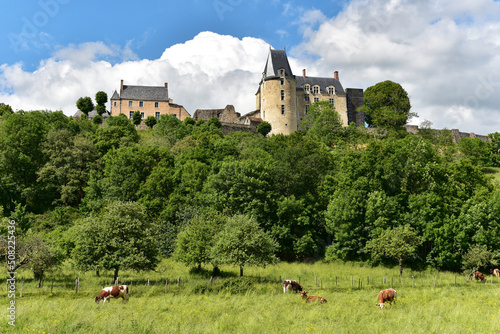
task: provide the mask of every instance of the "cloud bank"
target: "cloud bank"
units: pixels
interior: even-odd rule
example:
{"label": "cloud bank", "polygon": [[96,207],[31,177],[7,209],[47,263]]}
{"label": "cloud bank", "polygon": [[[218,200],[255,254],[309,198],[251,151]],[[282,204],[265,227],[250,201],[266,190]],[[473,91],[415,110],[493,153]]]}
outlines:
{"label": "cloud bank", "polygon": [[[10,66],[5,64],[0,66],[0,102],[11,105],[14,109],[33,110],[45,109],[54,110],[62,110],[67,115],[73,115],[76,111],[76,101],[79,97],[88,96],[94,98],[97,91],[105,91],[110,98],[114,90],[119,90],[120,80],[131,85],[151,85],[162,86],[164,82],[169,82],[169,94],[175,103],[181,104],[192,114],[198,108],[222,108],[229,104],[235,105],[237,111],[244,114],[255,109],[255,94],[268,51],[269,45],[261,39],[251,38],[240,39],[210,32],[202,32],[190,41],[167,48],[160,58],[152,60],[139,60],[129,48],[121,49],[115,46],[108,46],[101,42],[72,45],[57,51],[53,57],[42,62],[35,72],[24,72],[21,63]],[[105,58],[122,59],[114,65]]]}

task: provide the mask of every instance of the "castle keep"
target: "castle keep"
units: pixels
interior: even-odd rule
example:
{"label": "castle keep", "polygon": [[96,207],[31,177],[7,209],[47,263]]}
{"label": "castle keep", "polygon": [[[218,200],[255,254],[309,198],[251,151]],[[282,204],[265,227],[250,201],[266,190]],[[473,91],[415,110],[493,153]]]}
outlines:
{"label": "castle keep", "polygon": [[301,121],[305,118],[309,106],[314,102],[325,101],[332,103],[339,114],[344,126],[353,122],[364,127],[364,114],[356,110],[363,105],[363,89],[344,89],[339,80],[338,72],[334,71],[334,78],[306,76],[306,70],[303,70],[302,76],[295,76],[292,71],[285,50],[270,50],[256,96],[256,111],[251,113],[253,117],[259,115],[262,120],[270,123],[272,128],[271,134],[290,134],[298,130]]}

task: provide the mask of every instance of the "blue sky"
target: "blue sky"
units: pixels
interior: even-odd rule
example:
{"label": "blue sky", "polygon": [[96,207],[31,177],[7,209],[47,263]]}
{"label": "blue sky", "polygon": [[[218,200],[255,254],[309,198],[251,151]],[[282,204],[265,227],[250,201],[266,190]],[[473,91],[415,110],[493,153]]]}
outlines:
{"label": "blue sky", "polygon": [[[116,45],[122,48],[129,47],[139,58],[153,59],[159,57],[166,47],[189,40],[202,31],[210,31],[220,34],[241,38],[249,36],[262,39],[277,48],[296,45],[301,42],[300,29],[300,15],[307,10],[320,9],[325,15],[334,16],[341,8],[341,1],[311,1],[306,8],[302,6],[303,1],[222,0],[204,1],[180,1],[146,0],[140,2],[127,0],[117,1],[40,0],[23,2],[3,1],[2,12],[10,14],[2,18],[0,25],[0,40],[1,50],[8,51],[0,53],[0,63],[13,64],[22,60],[25,70],[35,70],[41,60],[48,58],[56,51],[69,45],[101,40],[108,45]],[[113,63],[120,59],[107,59]]]}
{"label": "blue sky", "polygon": [[82,96],[94,96],[100,89],[111,95],[122,79],[128,84],[160,85],[169,82],[169,93],[174,102],[185,106],[192,115],[197,108],[222,108],[231,103],[243,115],[255,109],[255,94],[269,48],[286,49],[294,74],[299,74],[306,68],[308,75],[331,77],[337,69],[344,88],[367,88],[381,81],[390,80],[400,83],[410,96],[413,111],[420,116],[410,122],[415,125],[429,119],[435,128],[446,128],[484,134],[500,131],[500,4],[493,0],[440,0],[346,0],[342,1],[250,0],[121,1],[31,0],[20,2],[0,1],[3,14],[0,23],[0,102],[9,104],[16,110],[44,109],[61,110],[68,116],[76,112],[75,101]]}

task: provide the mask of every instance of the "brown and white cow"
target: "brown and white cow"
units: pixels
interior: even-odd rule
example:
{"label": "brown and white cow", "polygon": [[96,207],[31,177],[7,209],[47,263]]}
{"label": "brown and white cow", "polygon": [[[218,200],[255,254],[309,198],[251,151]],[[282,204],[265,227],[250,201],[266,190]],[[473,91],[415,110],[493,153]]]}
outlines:
{"label": "brown and white cow", "polygon": [[485,282],[486,280],[484,276],[481,272],[477,271],[475,272],[474,273],[474,279],[477,280],[481,280],[481,282]]}
{"label": "brown and white cow", "polygon": [[302,287],[297,281],[293,280],[284,280],[283,285],[283,290],[285,294],[288,290],[290,288],[295,292],[302,291],[303,289]]}
{"label": "brown and white cow", "polygon": [[378,296],[379,303],[375,305],[378,305],[382,310],[386,302],[390,302],[395,301],[396,297],[397,299],[397,293],[395,289],[390,288],[380,291],[380,292]]}
{"label": "brown and white cow", "polygon": [[117,286],[107,287],[102,289],[98,296],[95,297],[95,303],[99,303],[100,300],[104,300],[104,304],[105,303],[107,299],[114,298],[119,298],[121,297],[124,301],[128,301],[129,297],[128,293],[129,291],[128,286],[126,285],[120,285],[122,286]]}
{"label": "brown and white cow", "polygon": [[497,277],[499,277],[500,275],[500,270],[498,269],[490,269],[491,274]]}
{"label": "brown and white cow", "polygon": [[307,296],[307,292],[304,291],[300,292],[300,296],[307,301],[305,302],[311,302],[318,301],[321,303],[325,303],[328,301],[324,298],[319,296]]}

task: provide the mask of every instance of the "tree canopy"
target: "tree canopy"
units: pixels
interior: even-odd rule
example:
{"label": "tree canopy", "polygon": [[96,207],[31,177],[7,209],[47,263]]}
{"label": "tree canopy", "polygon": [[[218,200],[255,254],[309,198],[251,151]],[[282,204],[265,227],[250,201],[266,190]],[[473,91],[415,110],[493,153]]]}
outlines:
{"label": "tree canopy", "polygon": [[417,116],[416,113],[410,112],[411,107],[410,100],[407,93],[400,84],[388,80],[367,88],[364,93],[364,106],[359,109],[365,113],[366,123],[370,126],[386,130],[398,130],[404,125],[413,117]]}

